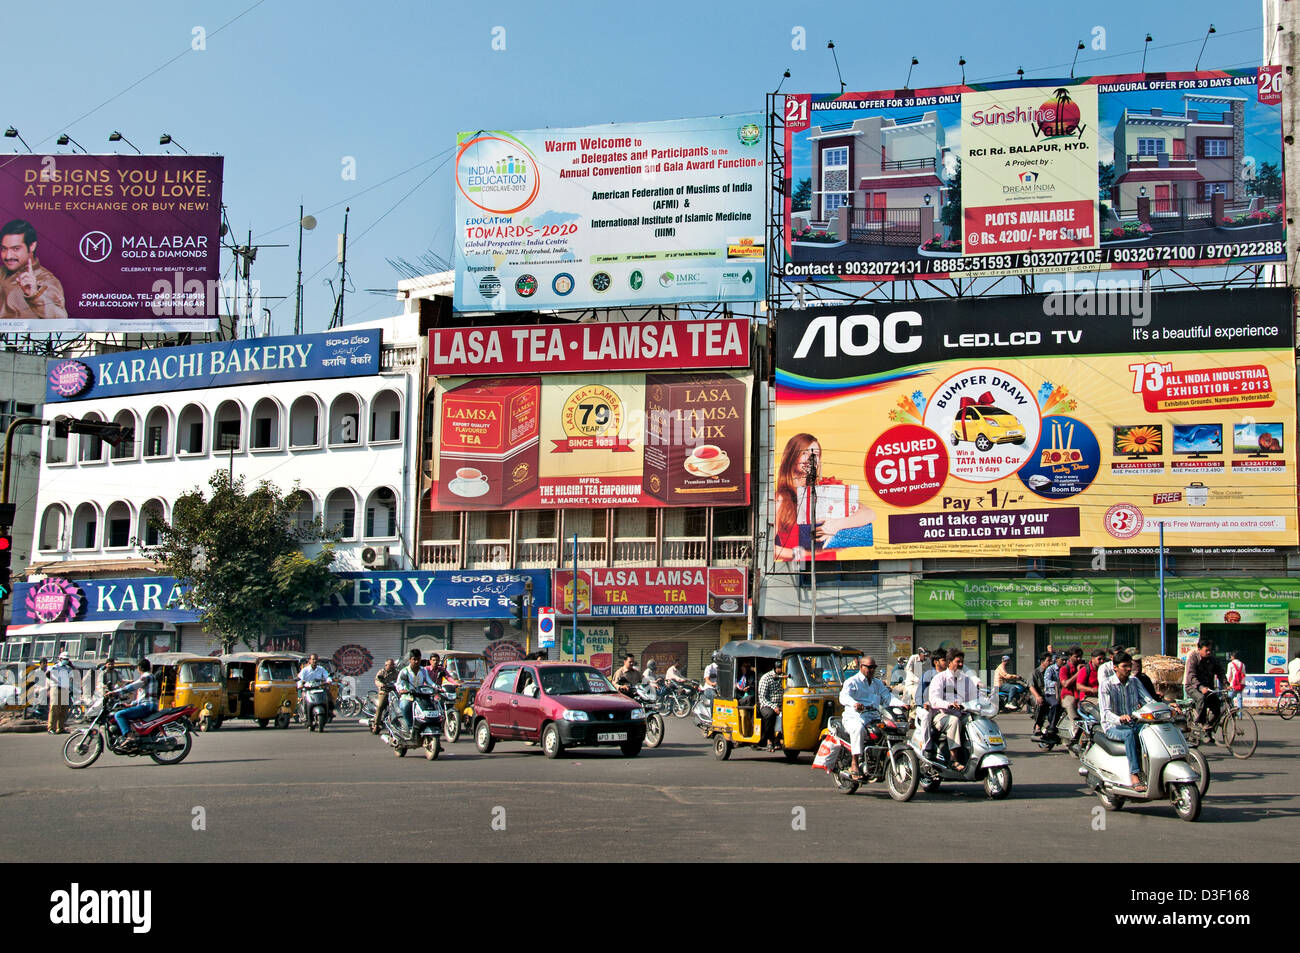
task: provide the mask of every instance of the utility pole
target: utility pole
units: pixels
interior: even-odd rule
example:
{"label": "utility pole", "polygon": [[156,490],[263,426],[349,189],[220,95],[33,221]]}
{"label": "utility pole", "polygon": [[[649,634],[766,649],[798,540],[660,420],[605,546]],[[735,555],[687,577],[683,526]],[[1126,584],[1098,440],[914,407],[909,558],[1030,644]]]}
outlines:
{"label": "utility pole", "polygon": [[816,515],[816,485],[818,477],[818,457],[810,448],[807,466],[805,484],[809,491],[810,543],[809,547],[811,596],[810,641],[816,643],[815,626],[817,611],[816,567],[817,524]]}

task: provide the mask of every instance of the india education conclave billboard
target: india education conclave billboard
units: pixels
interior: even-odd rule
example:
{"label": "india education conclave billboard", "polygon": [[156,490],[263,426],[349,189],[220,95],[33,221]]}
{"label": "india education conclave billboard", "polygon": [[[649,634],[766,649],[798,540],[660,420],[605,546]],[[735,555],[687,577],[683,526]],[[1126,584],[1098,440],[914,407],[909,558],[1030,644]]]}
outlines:
{"label": "india education conclave billboard", "polygon": [[559,129],[466,132],[458,135],[456,159],[455,309],[463,311],[507,311],[631,306],[698,301],[757,301],[765,295],[766,124],[761,112],[717,117]]}
{"label": "india education conclave billboard", "polygon": [[218,326],[220,227],[223,157],[216,156],[65,155],[13,155],[0,164],[0,332],[59,333],[70,331],[136,332],[212,330]]}

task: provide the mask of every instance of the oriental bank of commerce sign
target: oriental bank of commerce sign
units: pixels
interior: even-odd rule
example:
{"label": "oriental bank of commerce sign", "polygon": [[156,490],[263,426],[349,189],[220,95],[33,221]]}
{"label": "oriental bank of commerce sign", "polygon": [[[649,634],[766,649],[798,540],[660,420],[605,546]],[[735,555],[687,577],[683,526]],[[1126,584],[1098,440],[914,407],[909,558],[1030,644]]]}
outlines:
{"label": "oriental bank of commerce sign", "polygon": [[458,188],[473,205],[487,212],[505,215],[518,212],[530,205],[538,195],[540,184],[536,159],[520,140],[503,131],[476,135],[462,145],[457,155],[456,172]]}

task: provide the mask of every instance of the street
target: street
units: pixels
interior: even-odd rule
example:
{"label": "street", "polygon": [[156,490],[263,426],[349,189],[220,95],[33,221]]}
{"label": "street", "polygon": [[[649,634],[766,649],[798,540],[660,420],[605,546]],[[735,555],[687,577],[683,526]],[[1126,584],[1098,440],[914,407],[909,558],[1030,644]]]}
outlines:
{"label": "street", "polygon": [[1181,861],[1219,856],[1249,861],[1290,860],[1300,802],[1300,772],[1293,754],[1297,725],[1261,716],[1259,749],[1251,760],[1234,760],[1221,748],[1207,749],[1213,780],[1196,827],[1183,825],[1166,800],[1103,814],[1097,798],[1081,788],[1076,759],[1060,750],[1044,754],[1028,741],[1028,717],[1005,713],[1000,719],[1013,761],[1014,789],[1008,801],[987,801],[981,785],[948,785],[905,804],[892,802],[881,785],[865,785],[855,796],[841,796],[806,754],[796,766],[777,755],[741,750],[722,763],[689,721],[670,719],[664,745],[627,760],[615,749],[580,749],[548,761],[536,747],[502,742],[491,755],[479,755],[467,734],[432,764],[414,752],[401,760],[357,723],[335,722],[327,733],[231,726],[197,737],[185,763],[172,767],[105,754],[87,770],[73,771],[62,763],[63,736],[0,734],[0,838],[4,861],[358,861],[811,860],[1006,861],[1032,860]]}

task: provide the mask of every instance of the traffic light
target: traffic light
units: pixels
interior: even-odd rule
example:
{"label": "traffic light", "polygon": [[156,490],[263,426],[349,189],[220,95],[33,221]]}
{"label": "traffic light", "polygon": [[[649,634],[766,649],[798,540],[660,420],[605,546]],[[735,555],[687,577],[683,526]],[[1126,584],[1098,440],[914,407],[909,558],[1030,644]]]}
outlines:
{"label": "traffic light", "polygon": [[69,433],[78,433],[91,435],[99,438],[112,447],[116,447],[134,438],[134,429],[116,424],[102,421],[75,418],[62,415],[54,419],[54,437],[59,438],[66,438]]}
{"label": "traffic light", "polygon": [[511,610],[513,621],[513,626],[517,629],[523,629],[525,624],[525,596],[521,594],[514,596],[511,600]]}
{"label": "traffic light", "polygon": [[4,602],[9,596],[12,588],[11,581],[11,560],[13,547],[12,532],[12,525],[15,508],[13,504],[2,504],[0,508],[0,603]]}

